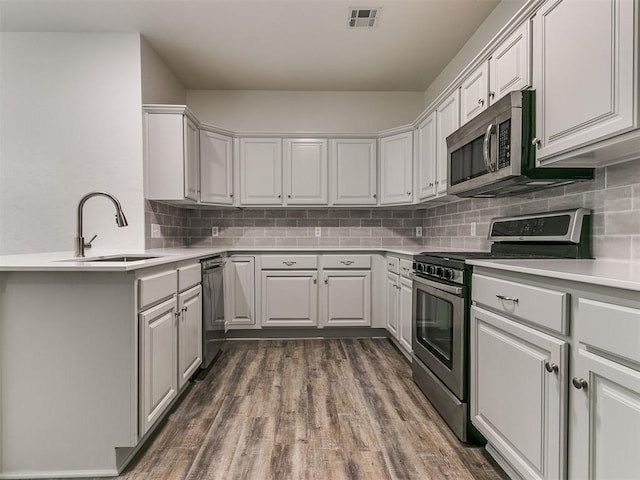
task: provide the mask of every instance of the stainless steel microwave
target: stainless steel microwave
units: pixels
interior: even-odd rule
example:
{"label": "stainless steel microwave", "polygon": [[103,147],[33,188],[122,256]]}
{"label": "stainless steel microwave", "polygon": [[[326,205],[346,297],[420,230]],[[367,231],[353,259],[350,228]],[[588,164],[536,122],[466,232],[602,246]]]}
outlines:
{"label": "stainless steel microwave", "polygon": [[525,90],[511,92],[447,137],[448,194],[464,197],[493,197],[506,196],[593,179],[595,169],[587,168],[545,168],[536,166],[535,111],[535,90]]}

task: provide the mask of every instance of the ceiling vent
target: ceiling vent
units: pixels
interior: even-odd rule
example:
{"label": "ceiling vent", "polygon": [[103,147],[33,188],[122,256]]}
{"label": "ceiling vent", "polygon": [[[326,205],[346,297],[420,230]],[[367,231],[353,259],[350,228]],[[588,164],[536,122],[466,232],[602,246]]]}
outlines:
{"label": "ceiling vent", "polygon": [[349,8],[348,28],[373,28],[377,25],[381,8],[357,7],[359,8]]}

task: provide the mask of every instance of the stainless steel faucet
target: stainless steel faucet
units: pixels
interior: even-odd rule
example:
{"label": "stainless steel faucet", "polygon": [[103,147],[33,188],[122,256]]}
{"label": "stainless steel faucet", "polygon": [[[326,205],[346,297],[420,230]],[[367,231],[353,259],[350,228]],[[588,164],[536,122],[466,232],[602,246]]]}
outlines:
{"label": "stainless steel faucet", "polygon": [[124,214],[120,203],[115,196],[106,192],[97,191],[99,192],[91,192],[83,196],[78,204],[77,217],[77,235],[74,239],[74,245],[75,257],[84,257],[84,252],[85,248],[90,247],[92,241],[96,238],[96,234],[87,245],[85,243],[83,233],[83,207],[87,200],[95,196],[104,196],[110,199],[114,204],[116,208],[116,223],[118,227],[126,227],[128,223]]}

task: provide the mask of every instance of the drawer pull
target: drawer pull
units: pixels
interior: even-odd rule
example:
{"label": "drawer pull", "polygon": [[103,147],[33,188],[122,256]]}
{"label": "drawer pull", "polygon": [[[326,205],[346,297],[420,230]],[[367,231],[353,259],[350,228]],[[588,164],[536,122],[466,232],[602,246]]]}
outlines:
{"label": "drawer pull", "polygon": [[556,373],[559,371],[559,367],[558,364],[554,363],[545,362],[545,368],[547,372],[552,373]]}
{"label": "drawer pull", "polygon": [[509,301],[513,302],[517,304],[519,303],[519,299],[518,298],[514,298],[508,297],[498,294],[496,294],[496,297],[501,300],[504,301]]}
{"label": "drawer pull", "polygon": [[587,381],[583,378],[574,377],[572,380],[573,386],[577,389],[586,389],[588,385]]}
{"label": "drawer pull", "polygon": [[291,266],[297,263],[296,261],[283,261],[283,265],[284,264],[287,266]]}
{"label": "drawer pull", "polygon": [[345,265],[350,265],[354,263],[354,261],[350,260],[343,260],[339,262]]}
{"label": "drawer pull", "polygon": [[393,267],[395,265],[392,263],[388,263],[389,268],[390,267]]}

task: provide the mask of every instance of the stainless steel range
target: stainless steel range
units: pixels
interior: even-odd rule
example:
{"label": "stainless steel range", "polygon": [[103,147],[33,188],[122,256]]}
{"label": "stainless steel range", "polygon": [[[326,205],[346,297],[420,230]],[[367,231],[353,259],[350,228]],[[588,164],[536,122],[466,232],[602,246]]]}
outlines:
{"label": "stainless steel range", "polygon": [[489,240],[493,241],[490,252],[426,252],[413,256],[413,360],[412,367],[414,380],[458,437],[465,442],[483,441],[482,437],[472,426],[469,419],[469,318],[471,289],[472,267],[464,262],[468,259],[492,258],[591,258],[590,211],[585,209],[570,210],[512,217],[495,218],[490,222]]}

